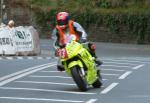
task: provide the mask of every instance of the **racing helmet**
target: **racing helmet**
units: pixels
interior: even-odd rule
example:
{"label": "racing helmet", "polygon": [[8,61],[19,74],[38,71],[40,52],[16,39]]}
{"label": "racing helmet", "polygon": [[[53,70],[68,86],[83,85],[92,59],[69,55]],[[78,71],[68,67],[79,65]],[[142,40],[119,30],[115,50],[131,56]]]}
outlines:
{"label": "racing helmet", "polygon": [[69,13],[65,12],[59,12],[56,16],[56,22],[58,26],[62,29],[66,29],[67,24],[68,26],[69,18]]}

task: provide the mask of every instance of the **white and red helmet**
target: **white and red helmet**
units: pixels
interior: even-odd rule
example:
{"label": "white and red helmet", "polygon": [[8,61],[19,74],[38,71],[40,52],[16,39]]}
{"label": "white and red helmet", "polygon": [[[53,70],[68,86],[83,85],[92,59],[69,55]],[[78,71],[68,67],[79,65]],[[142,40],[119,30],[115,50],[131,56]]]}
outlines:
{"label": "white and red helmet", "polygon": [[56,16],[56,20],[57,24],[61,29],[65,29],[67,24],[68,24],[69,18],[69,13],[65,12],[59,12]]}

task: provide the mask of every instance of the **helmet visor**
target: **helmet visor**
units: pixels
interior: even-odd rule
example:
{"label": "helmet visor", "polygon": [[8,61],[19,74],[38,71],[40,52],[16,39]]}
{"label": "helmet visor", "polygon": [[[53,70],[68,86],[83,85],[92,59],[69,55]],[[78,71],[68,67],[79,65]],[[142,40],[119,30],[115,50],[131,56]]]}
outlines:
{"label": "helmet visor", "polygon": [[65,20],[58,20],[57,23],[59,26],[67,25],[69,23]]}

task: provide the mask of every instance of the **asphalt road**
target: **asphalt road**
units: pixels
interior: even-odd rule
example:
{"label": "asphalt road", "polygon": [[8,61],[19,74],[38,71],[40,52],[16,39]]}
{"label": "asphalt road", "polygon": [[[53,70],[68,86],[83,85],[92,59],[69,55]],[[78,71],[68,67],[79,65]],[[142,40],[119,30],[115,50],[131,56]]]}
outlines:
{"label": "asphalt road", "polygon": [[150,76],[149,75],[150,71],[149,67],[150,67],[150,45],[137,45],[123,44],[101,43],[97,43],[97,54],[100,59],[104,62],[100,67],[103,80],[103,84],[102,88],[98,89],[93,89],[91,86],[87,92],[83,92],[79,91],[77,87],[71,78],[64,72],[58,72],[56,69],[56,59],[52,56],[53,54],[52,46],[51,41],[41,40],[42,55],[35,57],[1,57],[0,60],[0,103],[150,103],[150,84],[149,80]]}

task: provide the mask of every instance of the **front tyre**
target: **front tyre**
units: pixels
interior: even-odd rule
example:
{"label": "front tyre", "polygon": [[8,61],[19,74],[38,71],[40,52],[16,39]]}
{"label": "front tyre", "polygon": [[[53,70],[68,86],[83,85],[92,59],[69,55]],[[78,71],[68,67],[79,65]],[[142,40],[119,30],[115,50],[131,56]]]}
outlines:
{"label": "front tyre", "polygon": [[87,91],[87,84],[84,80],[81,73],[79,68],[75,67],[74,66],[71,70],[71,73],[74,80],[78,87],[81,91]]}

